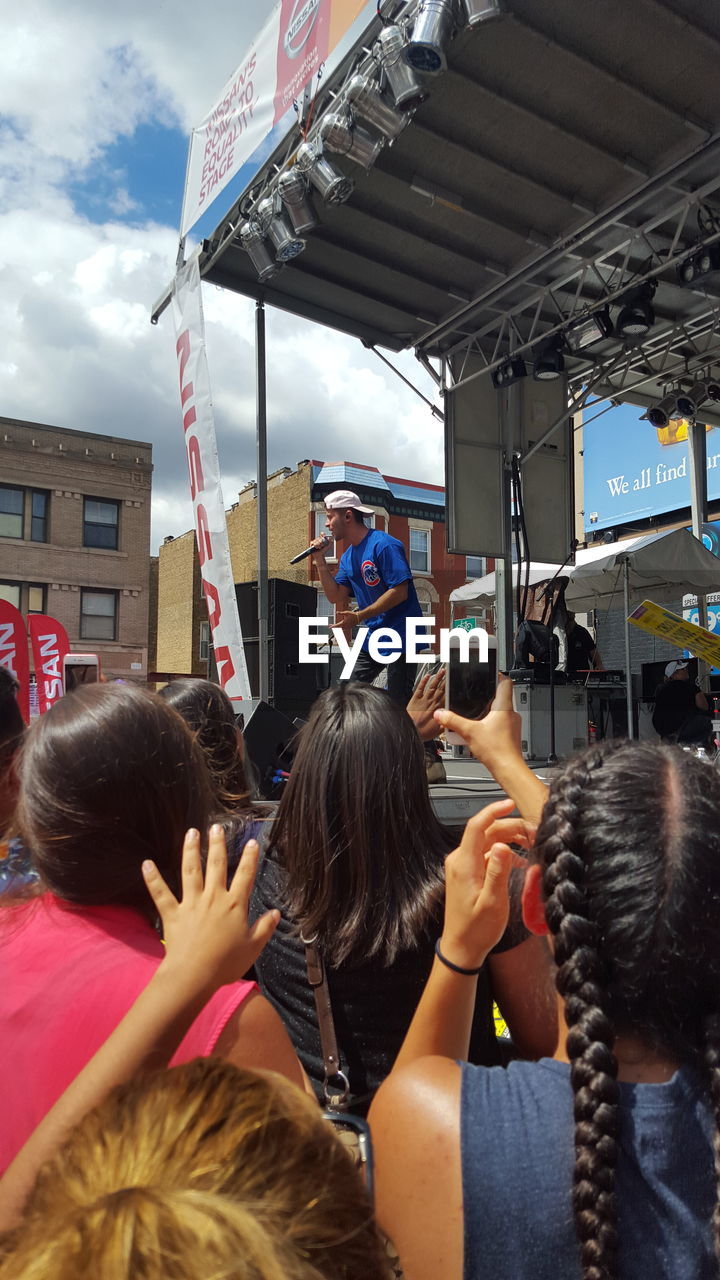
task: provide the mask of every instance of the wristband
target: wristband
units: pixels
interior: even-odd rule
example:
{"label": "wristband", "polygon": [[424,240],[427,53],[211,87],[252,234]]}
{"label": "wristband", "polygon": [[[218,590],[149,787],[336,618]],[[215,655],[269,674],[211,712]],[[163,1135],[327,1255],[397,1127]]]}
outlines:
{"label": "wristband", "polygon": [[477,976],[482,970],[482,965],[476,968],[467,968],[457,965],[444,956],[440,948],[440,939],[438,938],[435,944],[435,954],[442,964],[452,971],[462,976]]}

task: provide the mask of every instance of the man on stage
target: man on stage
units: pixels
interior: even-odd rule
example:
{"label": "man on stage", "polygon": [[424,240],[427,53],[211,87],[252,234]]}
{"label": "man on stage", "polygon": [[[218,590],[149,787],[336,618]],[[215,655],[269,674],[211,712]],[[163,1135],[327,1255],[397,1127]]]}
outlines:
{"label": "man on stage", "polygon": [[[367,528],[362,516],[372,514],[372,509],[362,505],[357,494],[347,490],[337,490],[326,496],[327,528],[332,539],[345,541],[346,549],[341,558],[337,574],[333,576],[326,562],[331,543],[316,538],[314,560],[323,590],[331,603],[337,606],[336,626],[361,625],[369,630],[350,679],[370,683],[387,666],[387,692],[404,707],[411,695],[417,672],[417,664],[407,663],[403,652],[394,662],[377,662],[368,651],[370,637],[377,628],[386,627],[394,629],[404,641],[406,618],[422,616],[404,547],[399,540],[381,531]],[[358,609],[348,609],[351,596],[355,598]]]}

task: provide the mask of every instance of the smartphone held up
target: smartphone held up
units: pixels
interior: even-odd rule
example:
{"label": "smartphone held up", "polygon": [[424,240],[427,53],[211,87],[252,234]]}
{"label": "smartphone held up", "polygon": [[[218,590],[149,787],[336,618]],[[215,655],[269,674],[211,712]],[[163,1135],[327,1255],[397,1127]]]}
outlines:
{"label": "smartphone held up", "polygon": [[[487,712],[494,697],[497,680],[497,639],[493,636],[487,637],[487,652],[482,654],[480,642],[471,635],[468,646],[464,646],[451,635],[449,652],[450,656],[446,666],[445,699],[446,709],[467,719],[481,719]],[[446,729],[445,738],[449,744],[460,745],[464,741],[458,734]]]}
{"label": "smartphone held up", "polygon": [[79,686],[98,682],[100,678],[100,662],[97,654],[85,653],[67,653],[63,660],[63,688],[65,693],[70,693]]}

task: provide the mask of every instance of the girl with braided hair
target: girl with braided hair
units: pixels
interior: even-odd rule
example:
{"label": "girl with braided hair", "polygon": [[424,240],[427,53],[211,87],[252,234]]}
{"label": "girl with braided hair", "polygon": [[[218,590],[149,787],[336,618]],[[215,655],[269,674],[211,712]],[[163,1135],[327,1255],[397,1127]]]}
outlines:
{"label": "girl with braided hair", "polygon": [[484,1275],[500,1280],[709,1280],[719,1275],[720,1213],[716,1180],[720,1165],[720,778],[714,770],[677,747],[633,742],[600,745],[571,760],[549,787],[525,881],[523,907],[526,926],[549,937],[555,960],[561,1034],[554,1056],[536,1063],[514,1062],[506,1070],[471,1067],[463,1060],[474,975],[507,916],[507,884],[513,862],[506,826],[513,801],[531,820],[539,817],[543,790],[523,764],[509,681],[501,686],[489,718],[479,723],[439,714],[501,779],[512,800],[486,809],[469,823],[461,846],[446,859],[446,913],[435,964],[396,1066],[370,1111],[376,1154],[379,1222],[395,1241],[408,1280],[471,1280]]}

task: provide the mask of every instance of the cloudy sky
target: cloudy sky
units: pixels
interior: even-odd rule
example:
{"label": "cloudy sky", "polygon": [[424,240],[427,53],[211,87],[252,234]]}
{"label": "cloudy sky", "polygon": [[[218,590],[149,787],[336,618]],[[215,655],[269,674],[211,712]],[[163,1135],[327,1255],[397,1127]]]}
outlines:
{"label": "cloudy sky", "polygon": [[[24,0],[3,32],[0,71],[0,406],[1,415],[152,441],[155,461],[153,545],[192,526],[180,422],[171,312],[154,328],[148,311],[173,274],[189,130],[204,117],[272,8],[271,0],[205,0],[116,0],[112,6],[86,0]],[[375,465],[387,473],[442,483],[442,428],[422,402],[356,341],[268,309],[269,468],[296,464],[301,458],[344,459]],[[254,472],[254,303],[204,285],[208,351],[226,506]],[[410,353],[393,358],[427,395],[430,381]]]}

